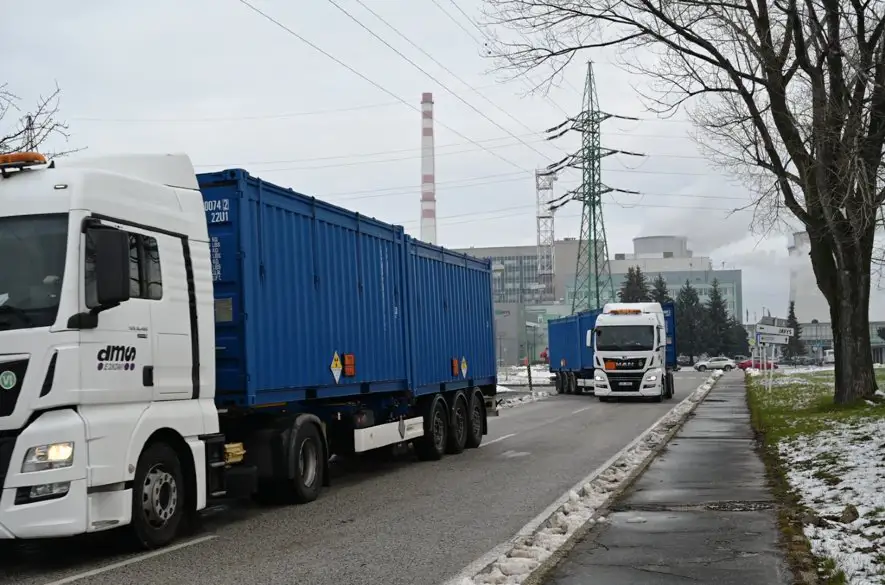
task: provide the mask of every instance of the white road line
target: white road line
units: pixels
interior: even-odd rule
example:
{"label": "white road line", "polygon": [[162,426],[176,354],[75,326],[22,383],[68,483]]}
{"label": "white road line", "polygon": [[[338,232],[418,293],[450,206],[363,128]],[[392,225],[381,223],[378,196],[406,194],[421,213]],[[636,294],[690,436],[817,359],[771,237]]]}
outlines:
{"label": "white road line", "polygon": [[510,433],[512,434],[507,434],[492,440],[484,442],[480,445],[480,448],[499,442],[512,437],[518,433]]}
{"label": "white road line", "polygon": [[588,407],[581,408],[573,411],[571,414],[577,414],[584,411],[588,410],[593,407],[591,406],[586,406]]}
{"label": "white road line", "polygon": [[208,535],[202,537],[136,556],[127,560],[116,563],[46,583],[43,585],[62,585],[78,581],[85,578],[91,577],[120,568],[152,558],[163,555],[217,538],[215,535]]}

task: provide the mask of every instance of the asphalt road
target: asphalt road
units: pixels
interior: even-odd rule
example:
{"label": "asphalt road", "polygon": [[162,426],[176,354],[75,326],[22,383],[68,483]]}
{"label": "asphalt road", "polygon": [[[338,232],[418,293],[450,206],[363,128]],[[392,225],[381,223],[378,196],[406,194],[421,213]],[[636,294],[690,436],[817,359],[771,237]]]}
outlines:
{"label": "asphalt road", "polygon": [[677,372],[675,399],[662,403],[599,403],[593,396],[563,395],[511,409],[492,419],[481,448],[428,463],[417,462],[410,454],[382,463],[363,460],[336,465],[332,487],[310,505],[278,508],[236,507],[206,517],[198,531],[175,546],[148,554],[134,554],[117,532],[38,543],[0,543],[0,583],[7,585],[115,585],[122,583],[222,585],[309,583],[313,585],[436,585],[514,534],[573,485],[611,457],[700,384],[706,376],[693,372]]}

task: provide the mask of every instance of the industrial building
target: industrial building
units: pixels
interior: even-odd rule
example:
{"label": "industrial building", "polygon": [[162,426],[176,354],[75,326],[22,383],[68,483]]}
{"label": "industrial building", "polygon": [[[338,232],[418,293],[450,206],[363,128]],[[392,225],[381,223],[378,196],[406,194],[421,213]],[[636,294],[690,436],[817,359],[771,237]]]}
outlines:
{"label": "industrial building", "polygon": [[[575,238],[554,241],[554,254],[552,286],[540,283],[538,247],[534,245],[460,249],[464,253],[492,260],[495,273],[493,291],[496,309],[496,333],[498,340],[498,360],[503,364],[514,364],[527,354],[537,358],[546,346],[546,320],[570,314],[573,295],[579,243]],[[615,294],[624,280],[629,267],[639,266],[651,282],[660,273],[667,283],[670,294],[674,299],[687,279],[696,288],[702,302],[707,301],[713,279],[718,279],[729,314],[740,317],[743,312],[741,270],[714,270],[710,257],[695,257],[689,247],[685,236],[655,236],[634,238],[632,253],[616,253],[609,262]]]}
{"label": "industrial building", "polygon": [[[789,237],[788,250],[790,261],[790,301],[796,304],[794,309],[801,328],[801,337],[808,352],[820,356],[824,350],[833,348],[833,336],[828,303],[818,287],[809,256],[810,250],[810,240],[807,232],[796,232]],[[885,327],[885,321],[870,321],[870,330],[873,358],[876,363],[885,363],[885,340],[879,337],[878,330]]]}

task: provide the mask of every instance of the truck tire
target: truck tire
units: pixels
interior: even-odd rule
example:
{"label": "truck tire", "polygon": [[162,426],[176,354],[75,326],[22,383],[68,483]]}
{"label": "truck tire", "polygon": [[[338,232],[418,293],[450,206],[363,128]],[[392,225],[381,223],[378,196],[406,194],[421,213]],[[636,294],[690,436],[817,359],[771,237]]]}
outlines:
{"label": "truck tire", "polygon": [[469,421],[466,446],[469,448],[479,448],[483,438],[484,416],[484,399],[482,394],[478,391],[473,391],[470,398]]}
{"label": "truck tire", "polygon": [[156,442],[147,446],[139,458],[133,482],[132,517],[132,529],[137,542],[144,548],[153,549],[165,546],[176,537],[187,507],[186,492],[180,459],[174,449],[164,442]]}
{"label": "truck tire", "polygon": [[557,393],[561,394],[564,390],[563,379],[563,374],[560,372],[556,372],[554,376],[554,387]]}
{"label": "truck tire", "polygon": [[291,482],[291,501],[297,504],[309,503],[317,499],[321,491],[324,470],[323,457],[323,442],[319,430],[315,424],[305,421],[296,422],[294,447],[291,455],[294,459],[294,476]]}
{"label": "truck tire", "polygon": [[424,435],[415,441],[416,452],[419,459],[425,461],[433,461],[441,459],[445,453],[447,444],[449,427],[446,414],[447,410],[444,399],[440,395],[436,395],[425,412],[424,419]]}
{"label": "truck tire", "polygon": [[667,372],[666,377],[668,388],[668,394],[667,398],[672,399],[675,395],[675,380],[672,372]]}
{"label": "truck tire", "polygon": [[463,392],[458,391],[453,398],[453,404],[450,415],[450,425],[447,440],[447,447],[446,452],[450,454],[459,454],[463,452],[466,447],[469,430],[470,419],[467,400]]}

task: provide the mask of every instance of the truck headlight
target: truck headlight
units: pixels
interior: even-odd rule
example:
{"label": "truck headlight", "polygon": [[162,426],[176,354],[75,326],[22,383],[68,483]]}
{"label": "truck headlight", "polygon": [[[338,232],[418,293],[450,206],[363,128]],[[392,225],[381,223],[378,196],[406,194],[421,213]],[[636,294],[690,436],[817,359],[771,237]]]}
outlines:
{"label": "truck headlight", "polygon": [[658,379],[657,375],[653,374],[648,376],[647,376],[646,380],[650,382],[656,381]]}
{"label": "truck headlight", "polygon": [[594,380],[599,382],[603,382],[604,380],[604,379],[601,375],[597,374],[594,375]]}
{"label": "truck headlight", "polygon": [[73,463],[74,447],[74,442],[62,442],[32,447],[27,452],[23,461],[21,472],[26,473],[71,467]]}

